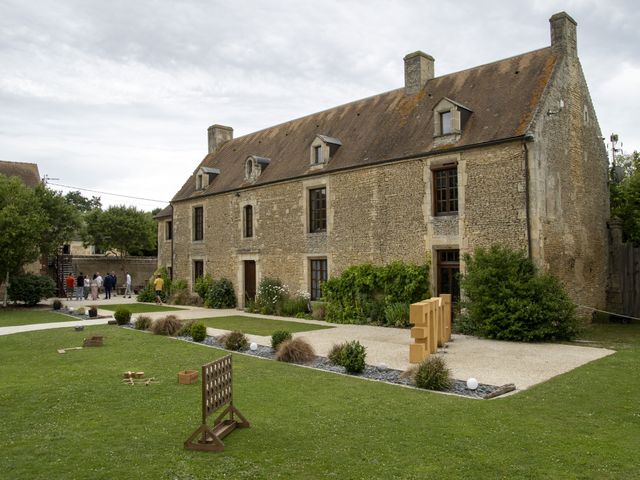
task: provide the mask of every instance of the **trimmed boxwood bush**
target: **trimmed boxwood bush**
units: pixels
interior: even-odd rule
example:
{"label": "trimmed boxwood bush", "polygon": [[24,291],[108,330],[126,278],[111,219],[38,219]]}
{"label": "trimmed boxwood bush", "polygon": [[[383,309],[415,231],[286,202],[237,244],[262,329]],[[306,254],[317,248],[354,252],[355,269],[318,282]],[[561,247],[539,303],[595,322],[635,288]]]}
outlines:
{"label": "trimmed boxwood bush", "polygon": [[420,388],[439,391],[446,390],[450,387],[452,383],[450,370],[447,368],[445,360],[442,357],[430,355],[416,367],[414,377],[414,381],[417,387]]}
{"label": "trimmed boxwood bush", "polygon": [[246,350],[249,344],[248,340],[244,333],[237,331],[233,331],[220,337],[219,340],[228,350],[239,351]]}
{"label": "trimmed boxwood bush", "polygon": [[55,296],[56,287],[55,283],[50,277],[42,275],[26,274],[11,277],[7,291],[9,300],[16,302],[23,302],[28,306],[34,306],[41,300]]}
{"label": "trimmed boxwood bush", "polygon": [[346,343],[343,347],[340,355],[341,365],[346,368],[347,373],[355,374],[363,372],[365,368],[366,348],[357,341],[352,341]]}
{"label": "trimmed boxwood bush", "polygon": [[114,318],[116,321],[118,325],[124,325],[128,323],[129,323],[131,316],[131,311],[127,309],[124,307],[119,307],[114,313]]}
{"label": "trimmed boxwood bush", "polygon": [[191,327],[191,335],[194,341],[198,342],[202,342],[206,337],[206,326],[201,322],[196,322],[198,323],[194,323]]}
{"label": "trimmed boxwood bush", "polygon": [[182,322],[181,327],[176,333],[176,336],[192,336],[191,329],[195,322],[195,320],[187,320]]}
{"label": "trimmed boxwood bush", "polygon": [[271,345],[274,350],[277,350],[278,346],[284,341],[292,339],[292,335],[289,331],[279,330],[273,333],[271,339]]}
{"label": "trimmed boxwood bush", "polygon": [[493,339],[519,341],[541,341],[555,339],[569,339],[575,336],[578,330],[578,324],[575,314],[575,308],[558,279],[550,274],[540,273],[523,251],[516,251],[500,246],[494,246],[489,249],[478,248],[473,255],[464,255],[467,272],[462,278],[461,285],[467,298],[461,303],[462,313],[458,322],[458,329],[463,333],[473,334]]}
{"label": "trimmed boxwood bush", "polygon": [[205,306],[212,308],[235,308],[236,304],[236,297],[232,282],[224,277],[218,280],[212,280],[209,285],[205,297]]}

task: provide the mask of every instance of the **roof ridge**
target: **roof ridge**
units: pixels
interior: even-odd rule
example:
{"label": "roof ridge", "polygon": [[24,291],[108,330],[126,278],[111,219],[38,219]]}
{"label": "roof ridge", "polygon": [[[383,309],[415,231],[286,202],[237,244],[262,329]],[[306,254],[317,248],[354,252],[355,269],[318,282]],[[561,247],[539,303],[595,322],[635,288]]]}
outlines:
{"label": "roof ridge", "polygon": [[33,162],[27,162],[13,161],[1,160],[0,158],[0,162],[4,163],[17,164],[28,165],[32,165],[37,166],[37,163]]}

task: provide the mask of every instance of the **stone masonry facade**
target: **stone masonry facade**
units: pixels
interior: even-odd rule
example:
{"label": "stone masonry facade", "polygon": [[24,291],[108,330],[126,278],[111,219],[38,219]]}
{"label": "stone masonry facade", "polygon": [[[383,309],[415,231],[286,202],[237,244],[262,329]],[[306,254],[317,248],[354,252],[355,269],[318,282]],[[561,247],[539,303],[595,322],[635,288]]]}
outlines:
{"label": "stone masonry facade", "polygon": [[[235,139],[231,128],[215,125],[209,128],[209,153],[170,204],[174,211],[159,218],[159,264],[172,267],[173,278],[194,282],[196,262],[215,278],[227,277],[234,283],[240,307],[245,303],[245,261],[255,261],[256,285],[264,277],[277,277],[293,291],[310,291],[312,260],[325,258],[329,277],[338,275],[349,266],[366,262],[383,264],[396,260],[430,264],[431,293],[438,294],[438,251],[451,249],[460,253],[460,268],[464,270],[463,254],[498,243],[527,252],[540,268],[559,276],[575,303],[602,309],[606,305],[608,192],[606,151],[577,53],[576,22],[564,12],[551,17],[551,47],[443,77],[433,77],[433,57],[418,51],[405,57],[406,87]],[[455,169],[457,204],[455,211],[436,214],[436,171]],[[310,234],[310,189],[326,189],[326,230]],[[203,239],[194,241],[194,209],[203,209]],[[251,206],[253,233],[248,239],[245,230],[246,207]],[[364,132],[385,130],[384,138],[363,139]],[[173,239],[165,238],[168,221],[173,222]]]}

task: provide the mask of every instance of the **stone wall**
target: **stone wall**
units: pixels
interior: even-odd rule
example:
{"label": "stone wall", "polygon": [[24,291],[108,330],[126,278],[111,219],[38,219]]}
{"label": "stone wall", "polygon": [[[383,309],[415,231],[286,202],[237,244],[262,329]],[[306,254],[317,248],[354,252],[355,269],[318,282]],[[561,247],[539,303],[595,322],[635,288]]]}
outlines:
{"label": "stone wall", "polygon": [[608,261],[607,221],[609,216],[607,177],[607,157],[601,133],[578,57],[561,57],[556,65],[550,86],[547,90],[537,118],[533,141],[528,144],[532,199],[531,204],[532,243],[533,256],[539,265],[559,277],[577,304],[600,308],[605,308]]}
{"label": "stone wall", "polygon": [[[460,248],[462,253],[478,246],[499,242],[526,249],[526,230],[523,157],[520,141],[508,144],[348,171],[261,187],[174,204],[174,278],[193,281],[193,261],[202,259],[207,273],[232,279],[240,302],[242,298],[244,260],[256,260],[257,283],[265,276],[278,277],[293,290],[309,290],[309,259],[327,257],[329,276],[338,275],[350,265],[366,262],[382,264],[395,260],[422,263],[433,257],[438,248]],[[459,215],[433,217],[433,177],[431,169],[452,162],[457,163],[459,182]],[[308,233],[308,190],[324,186],[327,191],[327,233]],[[193,208],[197,206],[204,206],[204,242],[192,241]],[[242,213],[246,205],[253,205],[254,233],[253,238],[243,238]],[[160,243],[159,259],[165,259],[171,243]],[[435,266],[430,275],[435,279]]]}
{"label": "stone wall", "polygon": [[127,257],[124,265],[118,257],[112,256],[99,256],[92,255],[88,256],[73,256],[72,261],[73,273],[83,272],[86,276],[98,272],[104,277],[107,272],[115,272],[117,277],[117,286],[124,286],[125,271],[129,271],[132,277],[132,284],[135,290],[143,286],[153,274],[157,266],[157,261],[156,257]]}

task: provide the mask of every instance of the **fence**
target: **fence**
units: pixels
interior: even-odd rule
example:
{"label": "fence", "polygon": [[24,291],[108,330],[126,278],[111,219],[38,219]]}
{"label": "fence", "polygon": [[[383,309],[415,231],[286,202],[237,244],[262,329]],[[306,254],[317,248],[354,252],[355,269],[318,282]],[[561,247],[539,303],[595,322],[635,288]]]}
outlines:
{"label": "fence", "polygon": [[415,325],[411,330],[411,336],[414,340],[414,343],[410,345],[409,360],[410,363],[418,363],[425,359],[429,354],[437,352],[437,348],[442,345],[451,340],[451,308],[452,296],[449,294],[443,294],[438,297],[431,298],[417,303],[411,304],[410,309],[410,323]]}
{"label": "fence", "polygon": [[610,222],[610,241],[609,272],[608,305],[610,311],[624,315],[635,317],[640,317],[640,247],[636,247],[631,243],[622,243],[622,236],[621,223],[615,219]]}

